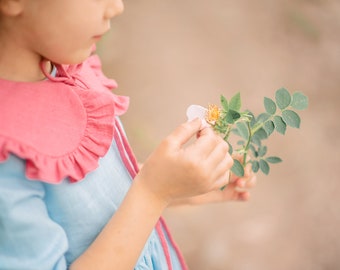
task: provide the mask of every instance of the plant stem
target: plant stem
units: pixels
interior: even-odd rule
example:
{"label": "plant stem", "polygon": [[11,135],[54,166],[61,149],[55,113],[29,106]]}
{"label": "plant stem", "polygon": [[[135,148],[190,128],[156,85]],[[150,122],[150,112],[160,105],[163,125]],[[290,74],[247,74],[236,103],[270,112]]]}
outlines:
{"label": "plant stem", "polygon": [[243,166],[245,166],[247,162],[246,163],[247,158],[247,154],[249,150],[249,148],[251,141],[252,138],[255,133],[262,128],[267,121],[272,120],[273,116],[270,117],[270,118],[265,121],[261,123],[256,123],[253,128],[251,128],[250,123],[251,122],[247,122],[247,126],[249,133],[249,137],[244,148],[243,161]]}
{"label": "plant stem", "polygon": [[253,128],[252,130],[251,128],[250,137],[254,135],[252,134],[254,134],[260,129],[263,127],[265,122],[268,122],[266,121],[259,124],[258,122]]}
{"label": "plant stem", "polygon": [[247,127],[249,132],[249,136],[245,146],[244,148],[243,161],[243,166],[247,165],[246,164],[247,157],[247,153],[248,153],[251,140],[252,137],[254,133],[253,132],[250,126],[250,122],[247,122]]}

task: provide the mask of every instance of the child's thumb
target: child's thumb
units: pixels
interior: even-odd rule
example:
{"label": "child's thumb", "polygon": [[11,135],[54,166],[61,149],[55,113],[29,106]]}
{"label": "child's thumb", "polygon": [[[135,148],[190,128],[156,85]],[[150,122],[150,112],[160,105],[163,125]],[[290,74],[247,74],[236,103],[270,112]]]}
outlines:
{"label": "child's thumb", "polygon": [[172,140],[178,147],[180,147],[189,141],[192,137],[197,135],[197,133],[201,130],[202,126],[202,122],[200,118],[195,118],[195,119],[182,124],[175,129],[169,136],[171,141]]}

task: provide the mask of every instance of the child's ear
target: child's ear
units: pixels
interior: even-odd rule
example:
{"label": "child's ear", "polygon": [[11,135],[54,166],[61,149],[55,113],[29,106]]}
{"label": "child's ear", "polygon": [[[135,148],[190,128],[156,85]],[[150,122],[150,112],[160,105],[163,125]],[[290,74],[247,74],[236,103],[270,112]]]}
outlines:
{"label": "child's ear", "polygon": [[16,16],[22,13],[24,5],[24,0],[0,0],[0,10],[2,14],[9,16]]}

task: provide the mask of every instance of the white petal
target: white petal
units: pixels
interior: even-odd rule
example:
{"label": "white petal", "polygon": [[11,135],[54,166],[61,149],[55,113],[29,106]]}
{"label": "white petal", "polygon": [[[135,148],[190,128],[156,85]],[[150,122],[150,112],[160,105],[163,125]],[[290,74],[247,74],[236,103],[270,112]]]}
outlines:
{"label": "white petal", "polygon": [[190,121],[196,118],[201,118],[199,119],[204,120],[206,115],[207,109],[199,105],[190,105],[187,109],[186,113],[188,120],[189,121]]}
{"label": "white petal", "polygon": [[190,121],[196,118],[202,119],[201,120],[202,122],[201,129],[208,127],[210,127],[210,125],[206,122],[205,117],[206,117],[207,109],[206,108],[199,105],[190,105],[187,109],[186,114],[189,122]]}

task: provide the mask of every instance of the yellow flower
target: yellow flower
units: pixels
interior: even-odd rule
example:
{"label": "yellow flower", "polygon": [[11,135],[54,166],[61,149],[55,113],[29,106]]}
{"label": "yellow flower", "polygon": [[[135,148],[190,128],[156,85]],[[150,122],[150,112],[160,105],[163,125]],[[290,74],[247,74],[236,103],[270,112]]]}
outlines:
{"label": "yellow flower", "polygon": [[213,125],[214,125],[219,118],[220,118],[221,114],[221,110],[217,105],[211,104],[208,107],[208,108],[205,119],[207,122]]}

